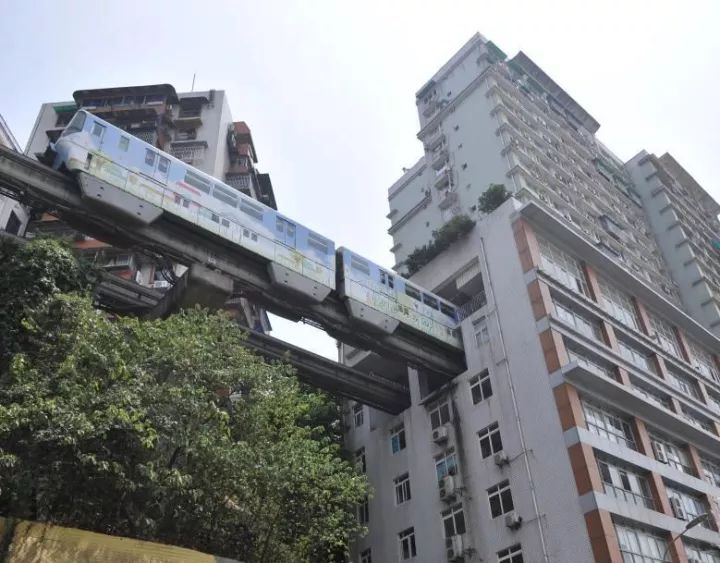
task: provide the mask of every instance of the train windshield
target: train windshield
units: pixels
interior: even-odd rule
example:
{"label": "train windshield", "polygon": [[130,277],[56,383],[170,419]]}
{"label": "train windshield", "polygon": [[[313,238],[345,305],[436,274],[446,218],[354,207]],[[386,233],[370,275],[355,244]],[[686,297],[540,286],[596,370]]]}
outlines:
{"label": "train windshield", "polygon": [[65,136],[74,133],[80,132],[83,128],[85,123],[86,115],[84,112],[77,112],[63,132],[61,136]]}

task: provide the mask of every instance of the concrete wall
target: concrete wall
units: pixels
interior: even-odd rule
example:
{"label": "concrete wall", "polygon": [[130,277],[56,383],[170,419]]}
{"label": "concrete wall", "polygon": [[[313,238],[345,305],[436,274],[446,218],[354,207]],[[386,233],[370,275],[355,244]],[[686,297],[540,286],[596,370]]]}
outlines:
{"label": "concrete wall", "polygon": [[240,563],[234,560],[218,557],[187,549],[168,545],[100,534],[81,530],[39,523],[0,518],[0,563],[86,563],[108,562],[119,563]]}
{"label": "concrete wall", "polygon": [[[432,442],[430,420],[425,405],[423,375],[409,370],[412,406],[401,415],[393,418],[366,408],[366,423],[347,434],[347,447],[352,451],[365,446],[369,479],[376,492],[370,503],[369,535],[359,540],[352,553],[357,557],[362,550],[371,547],[374,561],[396,561],[398,556],[398,532],[414,525],[418,551],[417,561],[445,561],[445,549],[441,513],[450,506],[439,499],[434,457],[450,446],[457,450],[463,492],[457,502],[462,502],[468,531],[466,541],[476,552],[465,561],[495,561],[497,551],[521,542],[526,561],[542,561],[541,528],[550,562],[592,563],[593,559],[542,350],[510,223],[518,202],[510,200],[492,214],[479,222],[473,231],[414,276],[413,281],[430,288],[441,284],[471,261],[480,259],[489,303],[462,323],[468,370],[448,383],[436,396],[450,398],[454,415],[449,442],[443,447]],[[505,526],[504,517],[491,518],[486,490],[507,478],[510,482],[516,513],[523,517],[523,526],[515,532]],[[512,460],[508,466],[497,467],[492,458],[481,458],[477,432],[494,422],[498,422],[505,451]],[[476,405],[472,403],[469,380],[487,367],[491,375],[494,396]],[[396,507],[392,480],[406,471],[410,476],[412,500]],[[408,448],[394,455],[390,448],[390,429],[404,421]],[[491,341],[478,347],[473,336],[473,321],[486,316]],[[533,499],[531,480],[539,486]]]}

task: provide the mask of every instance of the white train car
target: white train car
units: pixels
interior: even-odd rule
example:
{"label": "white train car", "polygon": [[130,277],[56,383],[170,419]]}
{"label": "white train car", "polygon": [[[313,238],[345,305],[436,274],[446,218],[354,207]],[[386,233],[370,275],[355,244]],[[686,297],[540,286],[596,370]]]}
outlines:
{"label": "white train car", "polygon": [[293,221],[267,206],[93,115],[83,110],[77,112],[54,146],[56,153],[54,168],[63,167],[77,175],[84,197],[110,208],[115,212],[145,224],[152,223],[164,213],[174,215],[267,259],[270,277],[273,283],[320,302],[336,287],[334,242]]}

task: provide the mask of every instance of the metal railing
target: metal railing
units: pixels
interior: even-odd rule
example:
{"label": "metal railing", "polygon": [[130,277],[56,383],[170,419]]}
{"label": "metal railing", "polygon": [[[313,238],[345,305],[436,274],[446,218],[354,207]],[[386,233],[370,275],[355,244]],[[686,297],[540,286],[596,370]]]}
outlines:
{"label": "metal railing", "polygon": [[458,321],[462,321],[487,304],[486,294],[483,290],[473,296],[469,301],[457,308]]}
{"label": "metal railing", "polygon": [[643,506],[652,510],[656,510],[655,502],[653,498],[647,496],[636,492],[630,491],[607,482],[603,482],[605,493],[614,496],[614,497],[639,506]]}

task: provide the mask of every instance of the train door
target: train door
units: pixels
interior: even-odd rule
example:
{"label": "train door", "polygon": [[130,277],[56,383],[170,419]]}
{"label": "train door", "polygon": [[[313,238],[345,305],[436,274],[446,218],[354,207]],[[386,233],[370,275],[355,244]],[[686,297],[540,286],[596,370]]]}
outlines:
{"label": "train door", "polygon": [[296,248],[296,225],[282,218],[278,217],[276,219],[276,237],[284,244],[292,248]]}

